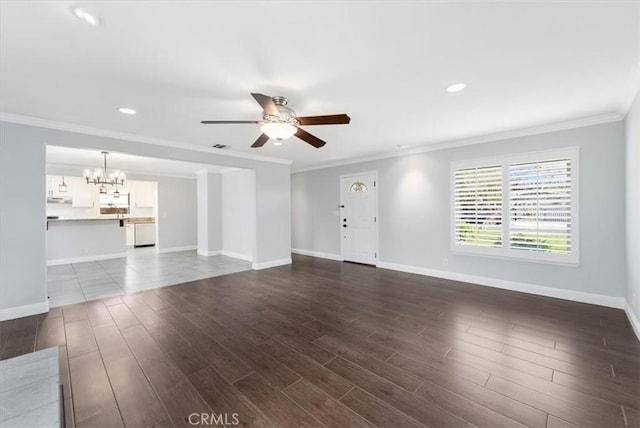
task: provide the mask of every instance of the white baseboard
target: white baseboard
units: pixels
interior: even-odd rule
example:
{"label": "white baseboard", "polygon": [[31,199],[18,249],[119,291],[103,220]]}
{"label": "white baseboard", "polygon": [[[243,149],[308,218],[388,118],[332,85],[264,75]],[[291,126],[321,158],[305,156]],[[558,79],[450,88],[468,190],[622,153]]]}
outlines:
{"label": "white baseboard", "polygon": [[338,261],[343,261],[343,257],[341,255],[337,254],[328,253],[311,251],[302,249],[292,248],[291,251],[292,253],[297,254],[308,256],[316,257],[326,259]]}
{"label": "white baseboard", "polygon": [[631,307],[628,302],[624,302],[626,303],[624,309],[626,314],[635,333],[639,341],[640,341],[640,322],[634,313]]}
{"label": "white baseboard", "polygon": [[0,321],[4,321],[49,312],[49,303],[47,299],[46,301],[39,303],[34,304],[15,307],[12,308],[0,309]]}
{"label": "white baseboard", "polygon": [[66,264],[86,262],[106,260],[112,259],[123,258],[127,258],[127,253],[126,252],[122,253],[118,253],[90,256],[79,257],[63,259],[55,259],[47,261],[47,266],[53,266]]}
{"label": "white baseboard", "polygon": [[208,251],[201,250],[197,250],[197,254],[203,256],[207,256],[205,257],[211,256],[220,255],[222,251],[218,250]]}
{"label": "white baseboard", "polygon": [[246,255],[238,253],[225,250],[221,250],[221,254],[225,256],[234,258],[250,262],[252,262],[254,257]]}
{"label": "white baseboard", "polygon": [[255,270],[259,270],[271,268],[279,266],[291,264],[293,259],[289,258],[288,259],[284,259],[265,262],[256,263],[252,263],[252,269]]}
{"label": "white baseboard", "polygon": [[184,251],[192,251],[197,249],[197,245],[192,245],[190,246],[175,247],[165,248],[159,248],[158,252],[161,253],[181,252]]}
{"label": "white baseboard", "polygon": [[493,278],[438,270],[379,261],[377,267],[381,268],[458,281],[515,291],[579,302],[621,309],[625,308],[626,302],[624,298],[582,292],[513,281],[503,280]]}

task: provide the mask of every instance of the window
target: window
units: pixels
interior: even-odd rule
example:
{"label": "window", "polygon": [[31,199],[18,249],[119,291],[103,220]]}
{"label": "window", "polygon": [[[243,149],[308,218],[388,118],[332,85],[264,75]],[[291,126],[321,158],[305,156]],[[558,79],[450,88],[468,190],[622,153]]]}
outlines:
{"label": "window", "polygon": [[453,211],[452,251],[491,256],[519,258],[544,262],[578,264],[577,167],[577,149],[569,149],[506,157],[497,159],[452,164]]}
{"label": "window", "polygon": [[368,189],[365,183],[361,181],[355,181],[350,187],[349,191],[352,192],[364,192],[368,191]]}

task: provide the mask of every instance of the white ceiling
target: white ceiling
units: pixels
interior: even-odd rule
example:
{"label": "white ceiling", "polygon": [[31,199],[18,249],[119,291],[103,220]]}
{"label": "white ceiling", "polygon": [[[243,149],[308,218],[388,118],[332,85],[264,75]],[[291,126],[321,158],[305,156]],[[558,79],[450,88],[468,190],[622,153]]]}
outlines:
{"label": "white ceiling", "polygon": [[[114,152],[110,152],[107,158],[107,169],[124,171],[127,175],[143,174],[163,176],[172,176],[194,178],[197,171],[205,169],[215,173],[227,172],[238,169],[233,168],[164,159],[144,157]],[[46,155],[47,169],[58,168],[77,170],[77,176],[82,176],[85,169],[103,168],[103,157],[100,151],[53,146],[47,146]]]}
{"label": "white ceiling", "polygon": [[[424,2],[331,2],[81,1],[0,2],[0,112],[24,116],[209,147],[217,142],[233,146],[231,150],[294,160],[294,169],[397,150],[398,145],[421,147],[484,135],[614,113],[621,117],[626,112],[640,66],[640,3],[636,1]],[[293,137],[280,147],[248,148],[260,133],[257,125],[200,125],[200,119],[258,120],[262,111],[248,93],[253,92],[286,96],[299,115],[349,113],[351,125],[306,127],[329,144],[318,150]],[[103,21],[94,28],[72,15],[71,6],[80,6]],[[464,81],[468,89],[453,95],[444,91],[447,84]],[[116,111],[123,106],[136,108],[138,115],[128,117]]]}

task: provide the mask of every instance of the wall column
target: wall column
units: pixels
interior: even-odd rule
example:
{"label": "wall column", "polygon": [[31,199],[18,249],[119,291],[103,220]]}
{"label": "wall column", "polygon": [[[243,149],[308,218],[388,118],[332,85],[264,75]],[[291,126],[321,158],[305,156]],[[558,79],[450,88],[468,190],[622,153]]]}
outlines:
{"label": "wall column", "polygon": [[213,173],[205,169],[196,172],[197,178],[197,254],[204,256],[208,256],[220,254],[222,247],[222,224],[221,195],[222,191],[220,174]]}

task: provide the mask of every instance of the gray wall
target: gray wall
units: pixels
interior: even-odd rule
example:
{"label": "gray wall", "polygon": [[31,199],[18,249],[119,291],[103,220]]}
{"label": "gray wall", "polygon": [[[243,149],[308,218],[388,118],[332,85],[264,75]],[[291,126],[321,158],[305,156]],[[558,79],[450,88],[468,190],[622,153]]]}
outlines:
{"label": "gray wall", "polygon": [[148,180],[158,182],[158,205],[157,210],[158,232],[158,246],[159,250],[196,246],[197,242],[196,193],[196,179],[165,177],[156,177]]}
{"label": "gray wall", "polygon": [[284,169],[277,165],[268,165],[261,169],[255,169],[256,197],[256,231],[256,248],[254,248],[254,265],[271,261],[284,262],[291,260],[291,177],[289,169]]}
{"label": "gray wall", "polygon": [[46,209],[45,146],[43,142],[24,143],[15,133],[15,129],[6,129],[0,122],[0,313],[12,308],[33,305],[47,305],[46,282],[46,242],[45,227]]}
{"label": "gray wall", "polygon": [[626,126],[626,226],[627,230],[626,243],[627,278],[627,301],[637,320],[640,320],[640,94],[636,98],[625,120]]}
{"label": "gray wall", "polygon": [[255,210],[254,206],[255,196],[255,186],[254,171],[244,169],[228,172],[222,174],[222,245],[223,251],[239,255],[252,260],[254,249],[253,243],[255,234],[254,227]]}
{"label": "gray wall", "polygon": [[[292,248],[340,255],[340,239],[337,209],[339,202],[339,175],[375,170],[379,173],[379,261],[457,273],[617,297],[625,296],[624,199],[624,172],[625,138],[623,121],[600,125],[405,156],[293,174],[292,179]],[[579,147],[580,266],[575,267],[455,254],[450,252],[450,162],[560,148]]]}
{"label": "gray wall", "polygon": [[221,203],[221,194],[222,192],[221,175],[204,170],[197,174],[197,221],[198,229],[197,249],[199,254],[204,255],[208,255],[213,252],[219,252],[222,248],[222,226]]}

